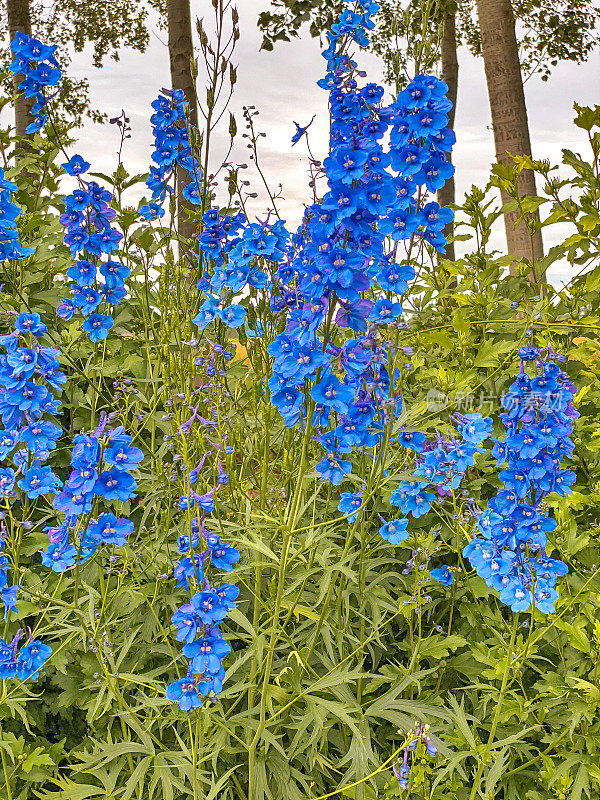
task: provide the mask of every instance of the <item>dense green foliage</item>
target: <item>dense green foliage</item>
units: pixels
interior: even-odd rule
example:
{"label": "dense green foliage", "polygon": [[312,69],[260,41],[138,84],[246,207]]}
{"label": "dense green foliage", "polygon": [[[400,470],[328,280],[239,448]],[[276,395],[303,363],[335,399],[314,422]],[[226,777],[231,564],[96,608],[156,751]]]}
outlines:
{"label": "dense green foliage", "polygon": [[[383,58],[388,80],[404,84],[407,75],[413,74],[415,61],[423,69],[428,69],[439,60],[439,40],[443,30],[445,15],[454,15],[456,20],[457,43],[466,45],[474,55],[481,56],[481,38],[477,20],[476,3],[472,0],[460,2],[453,0],[381,0],[377,30],[370,47]],[[599,40],[600,11],[592,0],[513,0],[512,5],[518,28],[519,54],[524,77],[539,73],[543,81],[547,80],[553,68],[561,61],[586,62]],[[263,48],[269,50],[277,43],[298,35],[304,25],[308,25],[312,36],[319,36],[329,28],[343,4],[321,0],[271,0],[270,4],[259,16],[259,26],[263,34]]]}
{"label": "dense green foliage", "polygon": [[[578,385],[574,464],[578,479],[575,493],[550,501],[559,526],[548,549],[570,564],[555,614],[511,613],[461,559],[473,525],[457,497],[438,512],[415,521],[407,545],[394,548],[381,540],[377,513],[387,507],[388,494],[406,475],[406,450],[391,441],[384,459],[363,466],[370,511],[350,526],[337,510],[339,493],[314,473],[317,446],[298,430],[286,430],[262,388],[271,368],[264,338],[237,340],[237,354],[219,387],[205,394],[206,415],[215,408],[235,454],[226,458],[232,484],[218,498],[215,515],[224,537],[243,552],[232,578],[241,588],[239,608],[223,627],[232,647],[223,694],[189,716],[167,701],[163,692],[182,664],[169,621],[183,594],[170,579],[178,536],[190,521],[175,509],[186,484],[179,464],[199,461],[204,443],[198,432],[179,436],[184,412],[203,380],[193,362],[204,351],[189,346],[198,305],[195,266],[178,247],[173,217],[162,227],[143,226],[127,198],[144,176],[130,176],[121,163],[113,175],[99,176],[114,192],[118,224],[124,235],[120,259],[132,269],[131,297],[119,306],[109,339],[94,346],[74,322],[52,324],[50,335],[60,350],[70,383],[63,399],[65,439],[95,426],[102,411],[115,411],[146,455],[138,475],[139,499],[124,506],[137,531],[112,557],[101,551],[80,568],[56,575],[41,565],[38,555],[55,512],[43,499],[35,504],[32,528],[6,545],[21,588],[18,615],[10,614],[5,635],[26,623],[55,648],[39,683],[2,682],[0,749],[4,780],[0,795],[14,800],[67,798],[293,800],[326,796],[473,800],[477,797],[537,800],[595,798],[600,790],[600,513],[600,422],[598,418],[600,362],[600,111],[579,108],[576,124],[590,133],[590,158],[565,151],[559,177],[545,164],[524,160],[513,168],[497,168],[486,192],[474,188],[457,212],[456,238],[465,254],[452,262],[425,252],[406,300],[411,329],[393,333],[414,350],[413,369],[400,374],[405,409],[397,425],[427,432],[452,429],[450,411],[480,410],[497,417],[502,395],[518,370],[516,352],[531,327],[534,341],[566,353],[568,374]],[[57,218],[62,209],[58,165],[64,158],[55,141],[36,134],[33,151],[19,152],[18,167],[6,172],[19,186],[21,240],[37,250],[31,260],[3,264],[1,311],[32,309],[50,321],[65,290],[65,272],[72,261]],[[490,228],[501,212],[493,198],[500,183],[524,216],[539,205],[544,226],[564,224],[564,241],[535,265],[489,250]],[[410,793],[401,791],[389,767],[416,721],[427,722],[440,753],[434,761],[415,751]],[[484,504],[499,485],[493,458],[486,453],[469,472],[469,493]],[[523,167],[535,167],[543,184],[539,199],[517,197],[516,174]],[[429,581],[430,567],[453,564],[457,578],[449,589]],[[543,281],[544,272],[558,262],[575,276],[559,289]],[[51,463],[64,475],[69,453],[59,447]],[[234,170],[230,175],[230,197],[245,201]],[[6,161],[14,154],[14,144],[4,132],[0,142]],[[224,345],[232,331],[220,325],[215,334]],[[259,305],[258,318],[266,323],[272,312]]]}

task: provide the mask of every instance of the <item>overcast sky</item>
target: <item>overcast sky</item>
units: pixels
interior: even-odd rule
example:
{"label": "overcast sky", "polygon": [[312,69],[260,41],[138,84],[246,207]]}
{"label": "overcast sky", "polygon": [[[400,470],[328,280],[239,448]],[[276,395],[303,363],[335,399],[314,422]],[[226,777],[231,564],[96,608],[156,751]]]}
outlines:
{"label": "overcast sky", "polygon": [[[292,147],[293,119],[304,124],[317,115],[311,130],[311,147],[316,157],[324,155],[327,142],[327,94],[314,85],[325,68],[318,41],[311,39],[306,30],[300,40],[278,44],[273,52],[259,52],[261,37],[256,26],[257,14],[266,7],[266,0],[242,0],[239,4],[241,36],[235,56],[238,67],[238,80],[233,104],[240,130],[243,126],[240,110],[243,105],[254,105],[260,112],[257,128],[267,134],[262,140],[262,166],[273,188],[281,181],[285,199],[279,204],[283,217],[294,225],[301,216],[303,203],[309,200],[305,144]],[[160,31],[154,18],[151,22],[151,44],[145,54],[123,51],[119,62],[108,61],[102,70],[92,69],[89,51],[76,55],[72,67],[73,75],[89,77],[93,105],[112,116],[124,108],[131,120],[132,138],[126,145],[124,159],[130,172],[144,172],[147,168],[151,152],[150,105],[161,87],[170,85],[166,31]],[[600,55],[597,50],[588,62],[581,66],[562,64],[555,69],[549,81],[544,83],[535,76],[525,86],[534,157],[558,163],[563,146],[587,154],[585,132],[573,126],[573,101],[587,106],[600,102]],[[457,143],[454,155],[458,199],[473,184],[483,186],[487,181],[494,154],[490,115],[482,61],[474,58],[464,48],[459,52],[460,70],[456,123]],[[112,170],[116,162],[117,132],[113,127],[87,124],[81,132],[79,151],[100,171]],[[377,58],[367,52],[359,55],[360,66],[368,71],[368,79],[381,81],[381,67]],[[207,0],[192,0],[193,14],[209,17],[213,7]],[[499,226],[492,244],[503,247],[503,229]],[[254,206],[257,212],[266,206],[263,196]],[[555,280],[564,275],[560,268],[552,275]],[[245,160],[244,149],[238,150],[239,160]],[[252,187],[260,193],[259,183]]]}

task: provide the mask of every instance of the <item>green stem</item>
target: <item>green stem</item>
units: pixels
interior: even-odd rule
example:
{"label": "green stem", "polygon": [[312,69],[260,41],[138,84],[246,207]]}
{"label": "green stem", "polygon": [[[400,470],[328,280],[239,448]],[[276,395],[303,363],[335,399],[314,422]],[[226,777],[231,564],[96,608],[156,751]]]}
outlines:
{"label": "green stem", "polygon": [[488,740],[477,770],[470,795],[468,800],[475,800],[480,788],[482,775],[489,758],[491,750],[493,744],[503,705],[504,698],[506,693],[513,660],[514,648],[518,623],[518,613],[514,613],[510,639],[507,651],[507,655],[500,692],[497,703]]}
{"label": "green stem", "polygon": [[[0,753],[6,789],[6,796],[7,800],[12,800],[12,793],[10,785],[10,778],[8,772],[6,761],[6,756],[4,748],[0,748]],[[1,729],[0,734],[1,736]]]}
{"label": "green stem", "polygon": [[307,466],[307,456],[311,430],[310,415],[307,415],[307,422],[303,437],[301,459],[296,487],[285,523],[282,552],[279,565],[277,589],[273,613],[272,627],[268,647],[262,686],[258,726],[255,734],[249,746],[248,755],[248,799],[252,800],[255,796],[254,790],[256,767],[256,751],[267,723],[266,717],[268,690],[279,629],[279,619],[283,597],[288,555],[294,533],[294,529],[302,497],[303,481]]}

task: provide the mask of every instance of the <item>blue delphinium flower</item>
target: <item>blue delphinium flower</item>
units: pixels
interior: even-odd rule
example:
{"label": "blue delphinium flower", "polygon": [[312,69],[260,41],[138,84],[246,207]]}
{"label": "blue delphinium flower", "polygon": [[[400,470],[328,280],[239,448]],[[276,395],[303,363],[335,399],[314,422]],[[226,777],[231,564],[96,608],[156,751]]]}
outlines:
{"label": "blue delphinium flower", "polygon": [[168,699],[179,704],[181,710],[188,712],[201,706],[201,701],[198,692],[197,681],[191,677],[187,677],[175,681],[168,686],[166,691],[166,695]]}
{"label": "blue delphinium flower", "polygon": [[96,342],[106,339],[109,330],[114,325],[114,321],[109,315],[91,314],[82,325],[83,330],[87,332],[91,341]]}
{"label": "blue delphinium flower", "polygon": [[19,679],[23,681],[29,679],[35,680],[39,677],[40,671],[49,657],[52,653],[52,648],[39,640],[32,640],[27,644],[22,646],[18,654],[17,661],[17,675]]}
{"label": "blue delphinium flower", "polygon": [[389,520],[382,525],[379,530],[380,536],[392,544],[398,545],[405,541],[409,535],[407,528],[408,524],[408,517],[395,520]]}
{"label": "blue delphinium flower", "polygon": [[347,515],[347,519],[348,523],[353,523],[358,518],[358,514],[363,502],[363,497],[361,493],[342,492],[340,501],[338,505],[338,509],[342,514]]}
{"label": "blue delphinium flower", "polygon": [[66,163],[62,164],[63,169],[71,176],[77,176],[86,172],[90,168],[90,163],[84,160],[82,156],[75,154]]}

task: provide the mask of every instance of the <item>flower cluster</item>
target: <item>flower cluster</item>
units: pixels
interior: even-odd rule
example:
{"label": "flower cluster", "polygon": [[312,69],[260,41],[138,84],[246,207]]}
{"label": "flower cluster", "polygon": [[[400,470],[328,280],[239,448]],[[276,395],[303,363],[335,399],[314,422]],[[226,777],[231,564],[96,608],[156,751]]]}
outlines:
{"label": "flower cluster", "polygon": [[[450,103],[445,97],[447,86],[434,77],[417,76],[391,106],[383,103],[384,88],[372,83],[359,89],[357,65],[347,53],[351,41],[363,46],[378,6],[368,1],[341,16],[329,35],[329,46],[324,53],[329,70],[319,85],[329,91],[331,119],[330,153],[323,163],[329,189],[322,199],[307,209],[301,228],[292,239],[293,251],[281,263],[276,277],[288,310],[287,326],[268,349],[274,360],[270,383],[271,399],[289,428],[306,419],[308,396],[314,403],[313,427],[327,455],[316,465],[321,477],[339,485],[352,468],[348,455],[356,448],[372,448],[380,441],[402,399],[395,391],[398,349],[384,337],[386,327],[404,328],[400,298],[415,275],[413,267],[400,256],[402,241],[406,255],[415,242],[417,252],[426,242],[443,251],[445,240],[441,232],[453,214],[424,199],[428,191],[436,191],[454,171],[445,156],[455,138],[446,127]],[[389,147],[382,141],[389,132]]]}
{"label": "flower cluster", "polygon": [[[57,310],[58,315],[67,320],[71,319],[79,309],[86,319],[82,326],[93,343],[105,339],[114,322],[110,314],[96,313],[102,302],[109,307],[117,305],[126,297],[125,280],[130,274],[129,268],[110,257],[117,250],[122,234],[111,226],[117,214],[110,206],[113,194],[94,181],[86,181],[81,177],[91,165],[79,155],[74,155],[62,165],[67,174],[77,179],[77,188],[65,197],[65,209],[59,220],[65,230],[64,241],[67,245],[75,262],[66,274],[74,283],[70,298],[63,299]],[[28,127],[28,132],[41,129],[46,124],[46,116],[40,113],[48,102],[42,91],[44,85],[58,85],[61,75],[54,57],[56,46],[49,47],[24,34],[18,33],[11,46],[17,57],[10,67],[13,74],[24,73],[28,77],[20,86],[27,96],[37,96],[37,103],[33,110],[37,121]],[[39,62],[35,69],[31,68],[32,59]],[[104,255],[108,256],[106,263],[100,263]]]}
{"label": "flower cluster", "polygon": [[[230,573],[241,555],[234,547],[222,541],[219,534],[207,529],[207,516],[215,510],[215,494],[229,484],[229,476],[220,459],[223,453],[230,456],[232,448],[220,440],[218,421],[201,416],[199,403],[176,429],[183,450],[187,452],[187,441],[193,426],[200,430],[204,452],[201,460],[193,469],[188,469],[182,457],[177,460],[185,471],[186,492],[178,501],[179,510],[186,512],[186,532],[178,537],[177,545],[181,557],[174,565],[173,574],[178,586],[191,593],[190,599],[179,607],[172,617],[172,622],[177,630],[176,640],[184,642],[183,653],[188,660],[186,675],[170,684],[166,691],[167,698],[179,704],[180,709],[188,711],[201,705],[201,697],[215,696],[221,692],[225,673],[222,661],[231,651],[231,646],[223,637],[219,627],[229,612],[235,608],[239,589],[230,583],[215,585],[209,579],[209,567]],[[216,481],[210,490],[200,493],[196,489],[204,471],[216,475]]]}
{"label": "flower cluster", "polygon": [[[268,220],[249,223],[243,213],[222,214],[216,209],[210,209],[202,215],[201,232],[198,237],[200,272],[198,287],[205,297],[193,322],[201,332],[217,318],[230,328],[241,328],[246,318],[246,308],[240,301],[249,291],[268,290],[272,285],[272,273],[283,256],[290,236],[281,220],[272,223]],[[187,102],[181,90],[165,90],[152,104],[154,112],[151,118],[156,147],[151,157],[157,166],[151,166],[147,186],[151,190],[153,201],[140,207],[140,215],[147,221],[159,220],[164,214],[164,209],[159,205],[173,189],[169,182],[174,178],[178,167],[185,169],[191,177],[191,182],[182,188],[182,196],[191,204],[202,205],[202,171],[191,150],[189,140],[190,124],[186,117]]]}
{"label": "flower cluster", "polygon": [[[186,110],[188,103],[182,90],[164,90],[151,104],[154,111],[151,117],[155,148],[152,154],[152,159],[155,165],[151,166],[147,185],[151,192],[153,201],[163,202],[167,193],[172,191],[169,181],[175,176],[177,166],[187,170],[192,179],[190,183],[182,189],[183,196],[190,204],[202,204],[202,172],[199,163],[192,153],[186,116]],[[165,214],[159,203],[152,202],[141,207],[139,212],[143,219],[149,221],[158,219]]]}
{"label": "flower cluster", "polygon": [[[404,517],[384,522],[379,531],[382,537],[394,545],[402,544],[408,537],[408,516],[418,519],[431,511],[434,502],[453,495],[460,487],[467,469],[475,464],[475,454],[486,452],[481,445],[492,432],[492,419],[473,412],[467,415],[457,414],[453,417],[460,437],[439,435],[434,439],[427,439],[424,433],[411,431],[402,431],[399,436],[399,443],[415,454],[412,476],[418,480],[403,480],[391,493],[390,504],[399,507]],[[443,585],[448,586],[454,581],[452,571],[448,566],[444,565],[431,570],[431,576]]]}
{"label": "flower cluster", "polygon": [[97,497],[109,502],[122,502],[135,498],[136,482],[130,473],[139,466],[144,456],[140,449],[132,445],[132,437],[120,426],[105,433],[107,417],[104,413],[97,429],[91,435],[80,433],[74,437],[71,459],[71,473],[61,492],[55,496],[53,503],[55,509],[65,514],[65,520],[59,525],[47,529],[50,542],[48,549],[42,554],[42,562],[56,572],[62,572],[77,563],[84,563],[95,553],[101,544],[124,546],[128,537],[134,529],[134,524],[128,518],[117,518],[113,512],[103,512],[97,518],[86,518],[94,509]]}
{"label": "flower cluster", "polygon": [[[23,74],[25,79],[19,84],[19,88],[27,98],[35,98],[35,103],[31,112],[35,120],[27,126],[26,133],[31,134],[42,129],[46,123],[47,116],[44,112],[49,98],[45,93],[46,87],[57,87],[61,76],[61,72],[54,54],[58,46],[43,45],[40,41],[21,32],[16,32],[15,36],[11,43],[11,49],[15,56],[10,66],[11,71],[14,75]],[[55,96],[56,92],[50,96]]]}
{"label": "flower cluster", "polygon": [[0,384],[3,388],[0,404],[0,412],[3,428],[0,432],[0,461],[10,457],[14,466],[0,469],[0,496],[8,500],[16,497],[16,486],[31,500],[56,491],[61,482],[49,466],[45,465],[61,434],[61,428],[46,417],[57,416],[61,404],[52,393],[66,383],[66,376],[60,369],[57,349],[42,347],[38,340],[48,330],[37,313],[21,313],[15,319],[13,332],[0,338],[0,343],[7,353],[0,355]]}
{"label": "flower cluster", "polygon": [[[503,488],[489,501],[487,509],[477,517],[477,528],[484,538],[477,536],[465,547],[463,553],[477,572],[489,586],[499,592],[500,600],[516,612],[529,610],[533,605],[543,613],[553,613],[558,594],[555,588],[558,577],[565,575],[568,569],[564,562],[547,556],[547,534],[556,529],[556,523],[544,507],[544,498],[551,492],[564,496],[571,493],[576,473],[561,468],[562,459],[569,458],[574,446],[570,438],[578,413],[572,404],[576,389],[558,363],[564,359],[550,347],[543,349],[527,346],[520,348],[521,370],[502,403],[506,411],[500,415],[506,428],[505,441],[496,441],[492,450],[499,466],[505,465],[499,475]],[[529,375],[526,364],[533,365],[535,374]]]}
{"label": "flower cluster", "polygon": [[[4,462],[10,457],[13,466],[0,467],[0,495],[3,507],[0,525],[0,596],[3,603],[5,621],[9,611],[17,612],[16,602],[19,585],[9,585],[8,573],[9,559],[4,552],[7,535],[5,520],[18,496],[17,487],[31,500],[57,488],[61,483],[50,467],[45,464],[61,433],[61,429],[48,418],[58,415],[60,403],[52,392],[60,390],[67,377],[60,370],[57,349],[43,347],[37,339],[48,331],[38,314],[25,312],[16,316],[13,332],[0,337],[0,344],[5,351],[0,357],[0,384],[2,391],[0,402],[0,416],[3,426],[0,432],[0,461]],[[29,635],[29,642],[19,649],[19,644],[24,632],[19,629],[10,644],[0,639],[0,677],[4,679],[35,680],[52,652],[52,648]],[[3,247],[0,253],[0,260],[26,258],[29,254],[28,249],[20,246],[16,230],[11,230],[10,247]],[[2,189],[3,207],[8,203],[12,208],[13,221],[21,211],[4,196],[17,187],[12,185]],[[26,529],[32,524],[27,521],[18,523]]]}
{"label": "flower cluster", "polygon": [[193,322],[202,331],[218,316],[228,327],[239,328],[245,322],[246,308],[240,303],[231,301],[251,291],[265,290],[265,296],[269,295],[273,284],[272,273],[278,261],[283,257],[289,237],[284,222],[280,220],[270,224],[269,218],[249,224],[242,212],[232,215],[220,215],[218,211],[211,209],[203,215],[204,230],[198,237],[203,272],[198,284],[198,289],[207,294]]}
{"label": "flower cluster", "polygon": [[[65,198],[65,209],[59,220],[65,229],[64,241],[70,249],[74,262],[66,274],[73,282],[70,298],[63,299],[57,310],[58,315],[69,321],[79,309],[85,319],[82,327],[93,343],[105,340],[114,323],[110,308],[119,304],[126,296],[125,280],[130,276],[130,269],[112,258],[112,254],[118,249],[122,234],[110,225],[117,215],[110,205],[112,193],[94,181],[86,181],[80,177],[91,166],[76,154],[63,165],[68,174],[77,177],[78,187]],[[99,313],[98,308],[104,303],[109,313]],[[103,255],[108,257],[106,261],[101,262]]]}
{"label": "flower cluster", "polygon": [[427,440],[424,434],[416,432],[401,432],[399,439],[401,444],[415,452],[415,468],[412,475],[420,481],[404,481],[392,492],[390,500],[392,505],[399,506],[402,513],[418,518],[429,512],[436,496],[427,490],[433,485],[439,497],[447,496],[460,487],[467,468],[475,464],[475,454],[485,452],[481,445],[483,441],[489,437],[492,429],[492,421],[490,417],[483,417],[478,413],[464,415],[454,415],[460,438],[450,436],[444,437],[438,434],[435,440]]}

